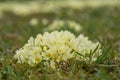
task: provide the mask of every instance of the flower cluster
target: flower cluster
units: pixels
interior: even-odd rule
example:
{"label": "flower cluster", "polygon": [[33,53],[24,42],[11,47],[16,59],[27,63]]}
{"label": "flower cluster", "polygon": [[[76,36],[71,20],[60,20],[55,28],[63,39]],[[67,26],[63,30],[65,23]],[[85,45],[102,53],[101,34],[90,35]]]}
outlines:
{"label": "flower cluster", "polygon": [[[69,59],[74,58],[78,60],[83,60],[87,61],[88,60],[88,56],[86,55],[89,55],[92,50],[93,52],[95,48],[99,45],[101,44],[97,43],[94,43],[89,40],[88,39],[88,38],[81,34],[77,37],[76,38],[74,34],[73,34],[68,31],[63,31],[57,32],[59,31],[54,31],[50,33],[46,32],[43,35],[39,34],[38,34],[36,38],[31,37],[28,41],[28,43],[24,45],[24,47],[16,51],[16,53],[14,57],[17,59],[18,59],[18,63],[27,63],[32,66],[34,66],[36,64],[40,63],[42,61],[49,61],[50,63],[50,67],[52,68],[56,68],[56,62],[59,63],[61,61],[67,61]],[[92,61],[95,61],[97,58],[101,53],[100,51],[101,51],[100,47],[98,47],[94,54],[93,56],[92,54]],[[79,55],[80,54],[82,55]]]}
{"label": "flower cluster", "polygon": [[[81,25],[75,22],[76,21],[68,20],[64,21],[66,20],[55,20],[51,23],[53,24],[50,24],[47,28],[48,31],[52,31],[57,29],[58,30],[62,28],[68,28],[75,30],[77,32],[81,31]],[[67,26],[68,27],[66,27],[66,26]],[[46,30],[46,29],[45,28],[45,30]]]}

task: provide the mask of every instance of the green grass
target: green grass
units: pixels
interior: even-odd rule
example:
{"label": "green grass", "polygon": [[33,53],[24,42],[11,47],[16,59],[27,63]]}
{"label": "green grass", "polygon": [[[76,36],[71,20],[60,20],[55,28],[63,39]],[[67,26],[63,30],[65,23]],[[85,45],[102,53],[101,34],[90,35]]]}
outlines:
{"label": "green grass", "polygon": [[[60,14],[49,13],[45,13],[33,14],[23,17],[21,17],[9,12],[5,12],[3,17],[0,20],[0,80],[51,80],[119,80],[120,78],[120,58],[119,60],[120,54],[120,10],[119,6],[117,7],[105,7],[93,9],[89,8],[87,8],[83,10],[73,10],[74,12],[72,16],[67,14],[70,9],[63,9],[60,13]],[[19,49],[21,47],[26,43],[30,36],[35,36],[40,33],[44,33],[43,29],[48,25],[44,26],[40,21],[44,18],[48,19],[49,23],[49,24],[55,19],[73,20],[81,24],[83,28],[82,32],[77,33],[72,30],[70,31],[78,35],[82,33],[88,36],[91,40],[96,41],[100,41],[102,45],[103,54],[99,57],[98,57],[97,61],[91,64],[92,63],[86,63],[83,61],[79,61],[72,59],[68,61],[72,64],[67,63],[66,62],[64,66],[61,62],[62,67],[58,70],[53,70],[46,67],[42,65],[42,63],[39,64],[34,67],[32,67],[26,64],[18,64],[16,63],[17,61],[13,59],[13,55],[15,54],[15,50]],[[40,22],[39,24],[35,26],[30,26],[29,22],[31,18],[37,18]],[[90,55],[94,54],[92,51]]]}

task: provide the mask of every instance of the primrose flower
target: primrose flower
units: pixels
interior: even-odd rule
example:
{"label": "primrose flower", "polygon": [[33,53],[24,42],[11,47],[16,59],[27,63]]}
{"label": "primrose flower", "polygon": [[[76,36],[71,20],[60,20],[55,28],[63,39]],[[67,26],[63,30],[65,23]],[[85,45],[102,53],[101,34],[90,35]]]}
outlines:
{"label": "primrose flower", "polygon": [[77,37],[75,37],[75,35],[68,31],[54,31],[50,33],[49,32],[45,32],[43,35],[39,34],[36,37],[36,38],[31,37],[28,41],[28,43],[23,46],[23,47],[16,51],[16,53],[14,57],[16,59],[18,59],[18,63],[24,64],[22,63],[27,63],[32,66],[34,66],[39,63],[43,61],[48,61],[50,67],[55,69],[58,65],[55,63],[60,63],[62,61],[68,62],[68,59],[74,58],[78,60],[83,60],[87,62],[89,60],[89,56],[91,52],[92,52],[98,47],[94,54],[92,56],[92,62],[96,60],[99,55],[101,55],[100,43],[94,43],[87,38],[89,37],[86,37],[82,34],[81,34]]}
{"label": "primrose flower", "polygon": [[70,20],[65,20],[67,21],[63,20],[55,20],[51,23],[53,24],[51,24],[47,27],[48,28],[44,30],[52,31],[57,29],[58,30],[62,28],[66,28],[67,26],[67,28],[75,30],[77,32],[81,31],[82,28],[80,24],[79,24],[74,21]]}
{"label": "primrose flower", "polygon": [[33,65],[38,63],[42,60],[42,56],[40,55],[41,51],[41,47],[37,46],[35,46],[35,42],[34,38],[31,37],[28,41],[28,43],[24,45],[24,47],[19,50],[16,51],[16,53],[14,57],[17,59],[18,59],[18,63],[27,63],[33,66]]}
{"label": "primrose flower", "polygon": [[37,18],[32,18],[30,21],[30,25],[34,26],[38,25],[39,21]]}
{"label": "primrose flower", "polygon": [[42,18],[42,23],[43,25],[47,25],[48,23],[48,21],[45,17],[43,20]]}

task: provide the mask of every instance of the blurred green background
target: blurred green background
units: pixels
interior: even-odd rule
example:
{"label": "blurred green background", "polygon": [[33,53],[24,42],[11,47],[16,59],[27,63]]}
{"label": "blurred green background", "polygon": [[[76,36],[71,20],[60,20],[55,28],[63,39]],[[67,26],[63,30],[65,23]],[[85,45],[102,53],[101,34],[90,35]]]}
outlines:
{"label": "blurred green background", "polygon": [[[76,34],[84,33],[85,35],[90,36],[91,39],[95,39],[93,35],[96,35],[98,38],[105,37],[109,39],[110,45],[119,46],[120,41],[120,13],[119,2],[120,1],[116,0],[113,2],[112,0],[106,1],[108,0],[100,0],[102,1],[96,0],[74,0],[76,1],[70,0],[64,0],[66,1],[58,0],[46,0],[48,1],[40,0],[41,1],[35,0],[28,0],[24,1],[18,0],[11,1],[7,0],[1,0],[0,5],[0,47],[2,47],[4,49],[19,47],[23,45],[30,36],[34,36],[40,33],[41,33],[45,32],[44,28],[45,28],[51,24],[54,20],[72,20],[76,22],[82,26],[83,27],[82,31],[76,33],[76,32],[72,30],[70,30]],[[31,21],[32,21],[36,23],[35,25],[31,25]],[[46,23],[46,24],[43,23],[47,22]]]}

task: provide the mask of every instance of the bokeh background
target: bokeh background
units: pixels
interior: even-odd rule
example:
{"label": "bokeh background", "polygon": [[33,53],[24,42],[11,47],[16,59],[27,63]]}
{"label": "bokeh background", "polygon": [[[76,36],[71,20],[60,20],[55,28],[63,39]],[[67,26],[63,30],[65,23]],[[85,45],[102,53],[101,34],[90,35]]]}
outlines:
{"label": "bokeh background", "polygon": [[[22,46],[30,36],[34,36],[40,33],[42,33],[46,31],[62,30],[68,29],[76,34],[84,33],[84,34],[88,36],[92,39],[94,39],[94,35],[98,37],[99,38],[105,37],[109,39],[109,44],[114,46],[117,47],[119,46],[120,42],[120,7],[119,9],[120,1],[118,0],[72,0],[12,0],[0,0],[0,47],[4,49],[8,49],[10,48],[14,49],[14,48]],[[58,21],[58,25],[60,21],[60,20],[65,22],[67,20],[72,21],[76,23],[82,27],[83,28],[79,31],[77,31],[71,28],[64,26],[61,27],[61,28],[47,29],[51,24]]]}

